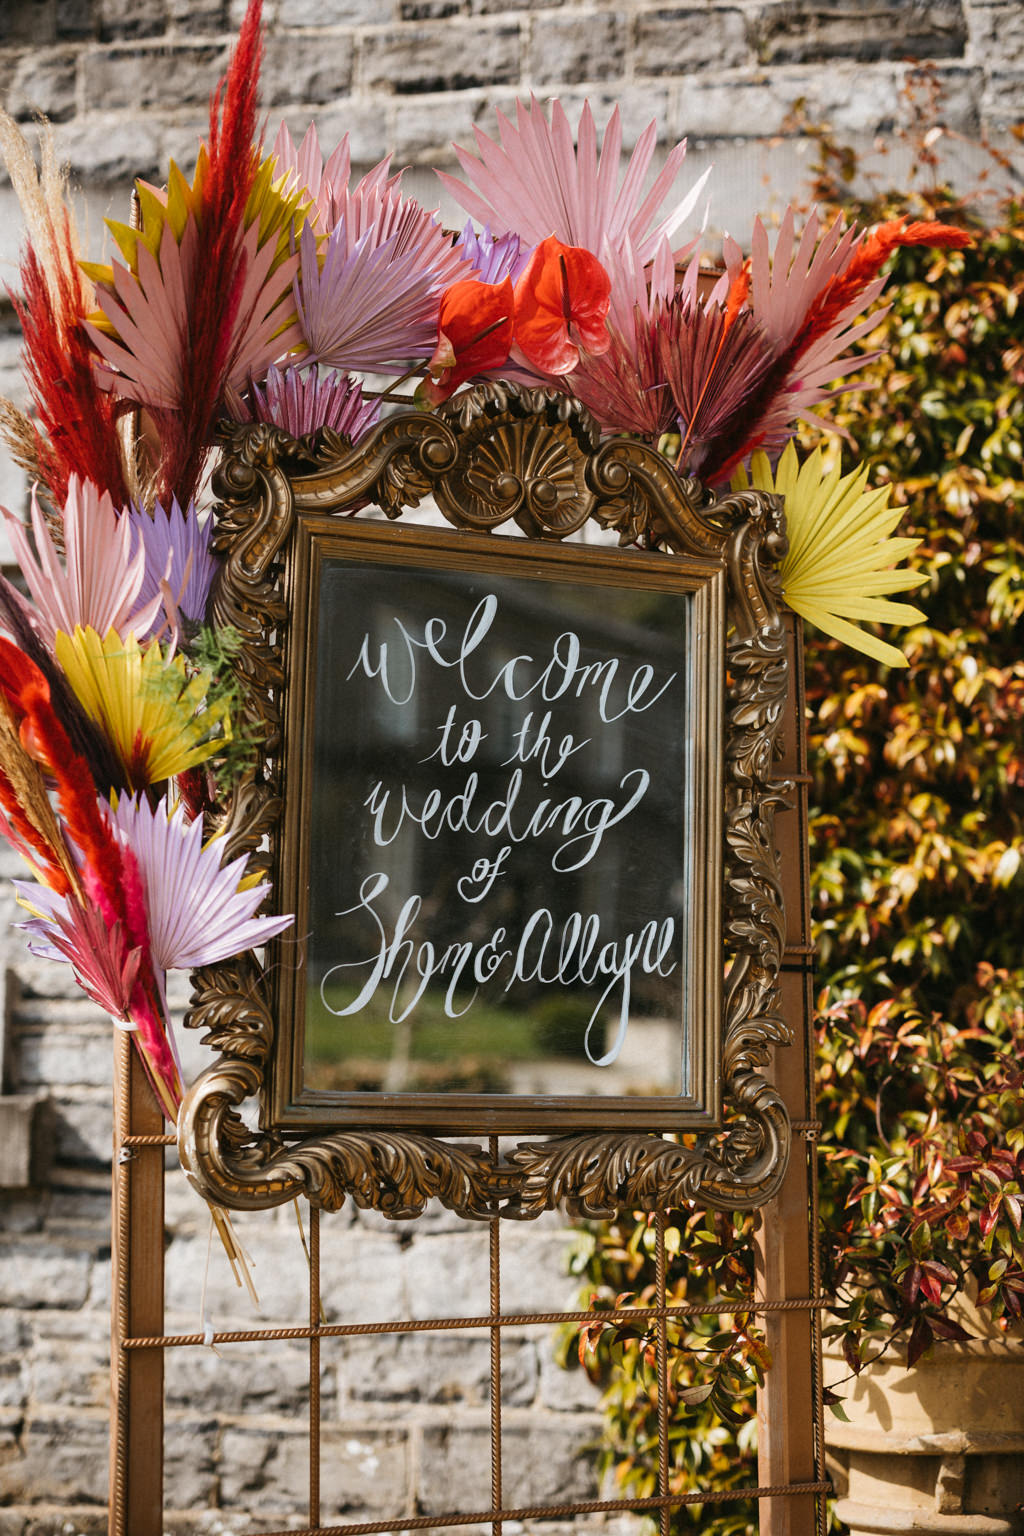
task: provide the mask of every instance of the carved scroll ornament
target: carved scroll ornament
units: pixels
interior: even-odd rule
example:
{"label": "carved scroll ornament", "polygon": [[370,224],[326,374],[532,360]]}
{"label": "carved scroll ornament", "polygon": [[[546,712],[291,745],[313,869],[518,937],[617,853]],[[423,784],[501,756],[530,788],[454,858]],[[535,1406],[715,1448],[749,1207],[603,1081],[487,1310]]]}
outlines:
{"label": "carved scroll ornament", "polygon": [[723,560],[728,584],[725,798],[725,932],[727,963],[722,1026],[723,1116],[718,1128],[687,1134],[587,1133],[521,1143],[503,1157],[486,1145],[401,1130],[353,1128],[298,1135],[267,1124],[253,1132],[237,1111],[255,1096],[266,1120],[265,1090],[274,1036],[272,988],[254,952],[196,973],[188,1026],[206,1031],[205,1041],[221,1054],[187,1093],[179,1121],[179,1152],[191,1179],[205,1197],[233,1208],[262,1208],[302,1195],[324,1209],[338,1208],[346,1198],[395,1218],[415,1216],[434,1198],[468,1218],[529,1217],[560,1203],[574,1216],[604,1216],[624,1208],[660,1208],[690,1199],[718,1208],[753,1208],[772,1197],[785,1171],[791,1131],[782,1099],[762,1074],[771,1045],[788,1043],[789,1031],[779,1012],[779,975],[785,934],[773,818],[783,787],[772,777],[788,683],[783,631],[772,567],[786,549],[778,499],[755,491],[713,501],[696,482],[681,480],[661,455],[630,439],[601,440],[594,422],[578,403],[557,392],[482,385],[433,414],[410,412],[391,417],[355,448],[328,430],[298,443],[276,428],[229,428],[218,473],[215,546],[224,563],[215,598],[214,622],[234,628],[243,642],[236,666],[249,728],[260,742],[260,755],[215,820],[232,856],[243,853],[273,877],[284,812],[282,730],[289,607],[282,556],[299,512],[341,514],[372,503],[394,519],[429,495],[450,524],[490,532],[513,520],[529,537],[560,541],[592,518],[626,544]]}

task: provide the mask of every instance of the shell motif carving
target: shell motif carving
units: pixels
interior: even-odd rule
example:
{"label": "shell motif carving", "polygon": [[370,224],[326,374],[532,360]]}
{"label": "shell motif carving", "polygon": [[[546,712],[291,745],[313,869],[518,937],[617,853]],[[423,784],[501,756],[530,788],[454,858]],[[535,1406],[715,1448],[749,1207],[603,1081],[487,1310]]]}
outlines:
{"label": "shell motif carving", "polygon": [[772,778],[787,687],[785,640],[772,564],[785,550],[784,524],[777,498],[751,492],[714,502],[646,446],[622,439],[602,443],[590,415],[568,396],[501,383],[477,387],[432,415],[412,411],[389,419],[356,447],[320,435],[298,444],[271,428],[231,429],[215,486],[218,495],[216,544],[225,561],[216,603],[218,621],[233,624],[245,641],[238,663],[250,730],[262,744],[260,763],[220,814],[234,854],[247,852],[272,873],[284,814],[280,730],[288,623],[281,556],[297,513],[315,511],[348,515],[369,501],[394,517],[429,493],[454,525],[491,531],[514,519],[528,536],[560,540],[592,518],[627,542],[722,560],[727,574],[729,626],[725,756],[725,940],[730,962],[722,1025],[724,1115],[722,1127],[679,1140],[651,1133],[585,1133],[525,1144],[493,1159],[487,1148],[406,1131],[352,1129],[286,1137],[272,1128],[248,1132],[236,1112],[245,1098],[266,1095],[274,1025],[268,980],[254,955],[197,973],[190,1021],[222,1055],[190,1088],[179,1120],[179,1147],[184,1167],[203,1196],[230,1206],[257,1209],[303,1194],[326,1209],[350,1199],[394,1217],[414,1216],[432,1198],[469,1217],[529,1217],[557,1204],[588,1217],[693,1199],[718,1208],[751,1208],[771,1198],[784,1176],[791,1136],[785,1105],[762,1074],[770,1046],[789,1038],[778,1002],[784,923],[773,823],[782,790]]}
{"label": "shell motif carving", "polygon": [[455,470],[435,487],[435,498],[440,509],[451,522],[489,532],[513,518],[528,534],[559,539],[579,529],[590,517],[594,500],[585,483],[585,459],[568,425],[559,422],[552,426],[537,418],[494,424],[479,418],[461,439],[460,460]]}

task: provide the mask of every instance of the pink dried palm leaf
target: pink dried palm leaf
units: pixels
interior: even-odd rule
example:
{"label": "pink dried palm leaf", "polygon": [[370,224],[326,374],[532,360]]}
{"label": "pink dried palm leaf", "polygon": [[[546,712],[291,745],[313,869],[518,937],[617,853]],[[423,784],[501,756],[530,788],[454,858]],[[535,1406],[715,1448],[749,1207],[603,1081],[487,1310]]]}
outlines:
{"label": "pink dried palm leaf", "polygon": [[[677,412],[669,387],[658,338],[659,318],[676,297],[676,264],[669,240],[664,236],[656,244],[652,262],[645,264],[630,246],[616,253],[606,246],[605,255],[611,286],[608,318],[609,348],[603,355],[582,354],[577,368],[566,378],[565,385],[590,409],[603,429],[631,432],[655,442],[675,425]],[[694,289],[686,304],[695,304],[697,260],[690,264],[694,279],[684,276],[684,290]]]}
{"label": "pink dried palm leaf", "polygon": [[[240,237],[230,327],[223,328],[217,358],[196,361],[193,338],[198,322],[193,296],[202,288],[199,228],[191,215],[179,243],[169,222],[164,225],[158,259],[140,242],[137,275],[118,263],[113,264],[114,286],[98,288],[98,303],[114,334],[90,324],[88,328],[103,363],[100,374],[108,388],[152,411],[166,430],[168,415],[177,416],[183,433],[201,408],[204,422],[202,442],[208,446],[210,423],[226,390],[242,390],[251,376],[259,376],[298,341],[291,287],[299,262],[295,255],[275,267],[273,242],[258,246],[259,230],[255,223]],[[195,406],[193,390],[200,387],[205,405]]]}
{"label": "pink dried palm leaf", "polygon": [[609,327],[609,346],[602,355],[581,354],[578,365],[562,382],[591,412],[603,430],[632,433],[654,443],[675,424],[675,410],[661,363],[656,333],[638,311],[635,316],[632,336],[628,341],[616,327]]}
{"label": "pink dried palm leaf", "polygon": [[138,982],[143,950],[128,942],[123,923],[117,920],[109,926],[94,905],[36,887],[30,887],[15,881],[20,903],[35,914],[29,921],[18,925],[31,935],[30,951],[37,956],[70,963],[77,981],[84,991],[117,1022],[130,1023],[132,998]]}
{"label": "pink dried palm leaf", "polygon": [[780,352],[788,348],[802,330],[819,296],[850,260],[857,243],[857,228],[845,227],[841,216],[822,232],[817,214],[812,212],[797,242],[793,209],[788,207],[779,227],[773,250],[767,232],[760,218],[755,219],[751,243],[749,304],[772,346]]}
{"label": "pink dried palm leaf", "polygon": [[[496,141],[475,128],[477,156],[456,146],[456,153],[471,187],[449,175],[438,173],[447,190],[475,220],[494,229],[515,231],[533,245],[553,234],[568,245],[583,247],[602,258],[605,244],[618,251],[631,244],[643,262],[650,261],[659,238],[674,236],[696,208],[708,173],[659,220],[658,213],[670,195],[685,155],[685,142],[675,145],[645,196],[643,190],[656,145],[658,127],[652,122],[637,141],[620,184],[619,180],[622,134],[618,107],[608,121],[599,154],[593,116],[588,102],[583,107],[576,139],[559,102],[552,103],[550,123],[534,97],[529,108],[518,102],[515,123],[498,111],[499,137]],[[692,248],[692,242],[675,253],[679,259]]]}
{"label": "pink dried palm leaf", "polygon": [[677,467],[686,474],[699,475],[713,442],[742,419],[771,365],[772,355],[762,329],[749,310],[731,310],[715,302],[688,302],[681,296],[661,308],[655,322],[659,360],[672,398],[681,438]]}
{"label": "pink dried palm leaf", "polygon": [[286,124],[282,123],[272,149],[276,175],[284,178],[282,192],[305,191],[313,201],[318,228],[325,233],[331,231],[345,215],[350,197],[380,198],[387,189],[397,189],[401,179],[401,172],[389,177],[390,154],[364,175],[351,195],[349,189],[351,162],[348,133],[344,134],[339,144],[327,159],[323,157],[315,124],[311,123],[300,146],[296,147]]}
{"label": "pink dried palm leaf", "polygon": [[218,841],[203,842],[203,826],[199,820],[189,822],[181,804],[169,809],[166,798],[153,808],[145,799],[121,798],[112,814],[122,842],[136,856],[141,877],[152,952],[156,964],[163,969],[189,969],[211,964],[268,941],[293,923],[292,916],[255,916],[271,888],[265,884],[245,885],[246,858],[239,858],[222,865]]}
{"label": "pink dried palm leaf", "polygon": [[62,514],[64,557],[62,561],[34,490],[31,502],[31,527],[34,549],[25,526],[6,509],[1,507],[11,545],[35,605],[31,618],[40,637],[52,653],[58,629],[72,635],[76,626],[91,627],[104,636],[112,628],[124,637],[131,629],[142,635],[150,629],[163,601],[159,593],[148,599],[141,595],[146,565],[142,551],[133,552],[130,521],[116,511],[108,493],[72,476]]}
{"label": "pink dried palm leaf", "polygon": [[837,393],[841,381],[873,359],[871,354],[850,351],[877,323],[879,315],[860,318],[882,293],[885,278],[866,275],[842,310],[830,313],[828,329],[822,330],[816,319],[824,297],[855,258],[861,237],[855,228],[844,229],[839,219],[823,232],[814,214],[796,243],[792,210],[786,210],[773,253],[762,223],[756,220],[749,269],[749,306],[772,348],[774,358],[748,403],[744,417],[709,446],[702,471],[711,484],[721,484],[756,447],[773,451],[781,447],[799,420],[827,427],[815,408]]}
{"label": "pink dried palm leaf", "polygon": [[332,372],[321,375],[315,365],[307,370],[270,368],[263,386],[253,384],[249,392],[254,420],[279,426],[296,438],[300,438],[326,426],[355,443],[378,422],[380,414],[380,401],[364,397],[360,383],[350,376]]}

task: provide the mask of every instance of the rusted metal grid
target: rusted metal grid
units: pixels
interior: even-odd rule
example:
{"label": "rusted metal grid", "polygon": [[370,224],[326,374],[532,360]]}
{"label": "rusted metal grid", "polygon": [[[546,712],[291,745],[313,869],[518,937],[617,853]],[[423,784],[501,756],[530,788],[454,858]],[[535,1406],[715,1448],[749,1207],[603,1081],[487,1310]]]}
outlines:
{"label": "rusted metal grid", "polygon": [[[513,1327],[591,1322],[594,1313],[570,1310],[523,1314],[502,1313],[500,1218],[489,1223],[489,1312],[482,1316],[335,1324],[321,1322],[321,1213],[309,1211],[309,1269],[308,1322],[291,1326],[174,1334],[133,1332],[130,1322],[133,1299],[124,1283],[115,1288],[115,1382],[120,1381],[112,1463],[112,1536],[147,1536],[162,1529],[162,1444],[162,1412],[153,1412],[153,1401],[162,1402],[163,1355],[168,1350],[292,1340],[307,1340],[309,1363],[308,1438],[308,1524],[289,1536],[367,1536],[379,1532],[490,1524],[499,1536],[506,1521],[566,1520],[598,1514],[642,1514],[659,1518],[662,1536],[668,1536],[672,1511],[685,1505],[730,1503],[745,1499],[761,1500],[761,1531],[824,1534],[827,1482],[824,1477],[819,1388],[814,1392],[814,1476],[717,1492],[670,1493],[669,1408],[659,1410],[658,1494],[642,1499],[601,1499],[528,1506],[506,1506],[503,1496],[502,1404],[502,1332]],[[319,1395],[321,1345],[324,1340],[416,1333],[458,1332],[486,1328],[490,1334],[490,1507],[414,1516],[396,1509],[393,1518],[322,1524],[320,1492],[321,1414]],[[659,1402],[668,1405],[668,1320],[730,1311],[732,1302],[671,1305],[666,1300],[666,1212],[655,1219],[658,1305],[600,1312],[602,1321],[650,1319],[658,1360]],[[122,1135],[119,1149],[129,1155],[119,1162],[119,1233],[125,1238],[133,1179],[152,1216],[154,1175],[162,1182],[163,1150],[174,1138],[153,1133]],[[735,1297],[736,1308],[764,1317],[767,1324],[798,1314],[811,1321],[815,1336],[821,1321],[817,1274],[811,1296],[782,1299]],[[817,1127],[812,1121],[795,1124],[797,1159],[803,1150],[812,1170]],[[286,1536],[276,1528],[254,1532],[252,1536]],[[792,1369],[793,1362],[779,1361],[779,1370]]]}

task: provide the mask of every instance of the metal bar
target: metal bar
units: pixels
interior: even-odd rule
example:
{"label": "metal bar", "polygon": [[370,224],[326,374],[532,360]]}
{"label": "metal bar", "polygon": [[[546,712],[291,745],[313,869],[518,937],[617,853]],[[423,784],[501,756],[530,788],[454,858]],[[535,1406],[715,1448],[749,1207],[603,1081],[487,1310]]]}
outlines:
{"label": "metal bar", "polygon": [[309,1519],[312,1527],[319,1527],[321,1515],[320,1483],[321,1417],[320,1386],[320,1329],[321,1317],[320,1294],[320,1211],[311,1207],[309,1233],[309,1373]]}
{"label": "metal bar", "polygon": [[[143,1353],[127,1349],[126,1339],[141,1333],[160,1333],[163,1325],[163,1286],[164,1186],[162,1116],[138,1055],[127,1033],[115,1030],[114,1129],[112,1184],[112,1311],[111,1348],[112,1420],[110,1467],[110,1536],[160,1536],[163,1528],[163,1353],[156,1349]],[[127,1138],[151,1138],[145,1145],[126,1145]]]}
{"label": "metal bar", "polygon": [[[374,1335],[549,1325],[567,1322],[591,1323],[598,1317],[609,1322],[636,1321],[657,1317],[658,1307],[635,1307],[599,1311],[554,1312],[359,1324],[321,1325],[316,1331],[320,1339]],[[266,1341],[273,1342],[309,1339],[313,1330],[307,1326],[217,1332],[211,1338],[199,1333],[127,1338],[123,1342],[123,1349],[158,1349]],[[694,1317],[739,1310],[752,1314],[822,1310],[826,1304],[822,1298],[795,1297],[772,1301],[748,1297],[720,1297],[711,1302],[696,1304],[673,1304],[664,1308],[666,1318]]]}
{"label": "metal bar", "polygon": [[[496,1323],[490,1329],[490,1414],[491,1436],[491,1486],[492,1508],[499,1511],[502,1504],[502,1444],[501,1325]],[[499,1317],[501,1308],[500,1275],[500,1218],[496,1217],[489,1223],[489,1264],[490,1286],[489,1302],[493,1318]],[[492,1520],[492,1536],[502,1536],[502,1523],[499,1517]],[[498,1139],[491,1137],[490,1152],[492,1159],[496,1161],[498,1156]]]}
{"label": "metal bar", "polygon": [[653,1512],[668,1507],[724,1503],[755,1498],[800,1498],[830,1492],[831,1484],[827,1481],[808,1483],[749,1487],[634,1499],[583,1501],[552,1506],[524,1506],[496,1511],[448,1512],[422,1517],[398,1516],[382,1521],[341,1524],[302,1530],[291,1529],[253,1532],[249,1536],[378,1536],[398,1530],[426,1530],[441,1527],[488,1523],[497,1517],[505,1521],[519,1521],[599,1513]]}
{"label": "metal bar", "polygon": [[[669,1371],[666,1306],[667,1302],[667,1260],[665,1240],[667,1218],[665,1210],[658,1210],[655,1219],[655,1252],[656,1284],[658,1303],[655,1316],[656,1338],[658,1445],[658,1487],[660,1496],[665,1499],[669,1494]],[[671,1522],[671,1506],[666,1504],[660,1509],[660,1536],[670,1536]]]}

